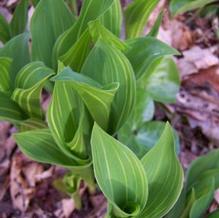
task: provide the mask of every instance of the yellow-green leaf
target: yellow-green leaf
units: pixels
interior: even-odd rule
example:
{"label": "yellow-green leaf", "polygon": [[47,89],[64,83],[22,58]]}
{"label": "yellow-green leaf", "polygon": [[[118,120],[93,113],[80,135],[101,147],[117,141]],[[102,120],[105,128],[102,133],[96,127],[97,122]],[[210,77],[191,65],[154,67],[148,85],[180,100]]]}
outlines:
{"label": "yellow-green leaf", "polygon": [[124,123],[128,118],[132,112],[135,103],[136,91],[136,82],[134,73],[131,64],[121,51],[118,49],[99,39],[95,46],[90,53],[84,64],[82,68],[81,73],[86,75],[104,86],[116,82],[120,84],[119,88],[112,103],[112,107],[110,117],[111,123],[110,121],[109,131],[114,132],[118,130]]}
{"label": "yellow-green leaf", "polygon": [[159,0],[149,0],[145,1],[141,0],[134,0],[133,2],[129,4],[125,12],[125,17],[126,33],[126,37],[129,38],[134,38],[139,36],[142,35],[143,31],[148,19],[150,14],[158,3],[159,3]]}
{"label": "yellow-green leaf", "polygon": [[142,213],[138,218],[155,218],[164,216],[174,205],[178,198],[181,192],[183,184],[183,170],[178,159],[175,151],[174,138],[173,132],[170,125],[167,123],[164,131],[156,145],[142,158],[142,163],[145,169],[146,173],[148,177],[149,187],[149,196],[147,205]]}
{"label": "yellow-green leaf", "polygon": [[91,141],[92,153],[95,176],[100,187],[104,194],[107,198],[109,202],[112,206],[112,213],[117,217],[136,217],[144,208],[146,204],[148,195],[148,190],[147,177],[141,162],[129,148],[122,144],[118,141],[106,133],[96,124],[94,124]]}

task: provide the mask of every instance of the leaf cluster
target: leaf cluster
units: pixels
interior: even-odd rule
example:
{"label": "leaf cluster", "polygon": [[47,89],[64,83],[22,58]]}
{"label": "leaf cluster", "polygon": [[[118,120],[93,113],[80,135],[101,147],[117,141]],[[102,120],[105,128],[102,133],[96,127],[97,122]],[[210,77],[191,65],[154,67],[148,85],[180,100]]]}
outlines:
{"label": "leaf cluster", "polygon": [[[155,218],[164,216],[173,206],[180,194],[183,182],[183,171],[176,154],[178,138],[168,123],[150,122],[154,113],[154,102],[168,103],[173,102],[178,91],[180,82],[177,68],[171,56],[179,54],[176,50],[156,39],[157,34],[162,18],[162,13],[158,18],[154,26],[147,36],[143,36],[144,28],[150,14],[159,1],[155,0],[144,1],[136,0],[129,4],[123,13],[119,0],[84,0],[79,16],[76,1],[52,0],[33,1],[35,10],[28,26],[27,19],[28,1],[21,0],[15,11],[11,23],[8,23],[0,16],[0,39],[4,45],[0,50],[0,118],[11,122],[17,127],[18,131],[15,135],[15,140],[24,154],[39,162],[59,165],[68,169],[71,173],[65,177],[65,188],[73,197],[78,197],[77,190],[82,179],[88,184],[91,190],[95,187],[95,179],[108,201],[108,217],[122,217]],[[42,110],[42,95],[44,91],[52,97],[48,110]]]}

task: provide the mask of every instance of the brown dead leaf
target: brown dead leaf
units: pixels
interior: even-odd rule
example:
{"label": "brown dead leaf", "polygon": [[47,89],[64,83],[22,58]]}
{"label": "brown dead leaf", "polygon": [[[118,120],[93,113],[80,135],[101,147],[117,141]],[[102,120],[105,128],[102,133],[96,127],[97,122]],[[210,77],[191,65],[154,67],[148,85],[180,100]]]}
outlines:
{"label": "brown dead leaf", "polygon": [[210,48],[206,49],[203,49],[197,46],[195,46],[188,50],[183,52],[183,58],[179,59],[177,62],[182,78],[187,76],[191,74],[198,73],[201,71],[199,70],[207,69],[210,67],[215,66],[219,64],[219,59],[214,53],[217,48],[215,47]]}
{"label": "brown dead leaf", "polygon": [[60,203],[59,201],[59,208],[55,211],[55,215],[60,218],[69,218],[73,211],[74,211],[75,207],[73,199],[69,198],[65,198],[67,199],[62,199]]}
{"label": "brown dead leaf", "polygon": [[19,209],[20,211],[24,212],[26,211],[33,196],[34,196],[36,181],[35,175],[40,173],[44,171],[42,165],[32,162],[28,160],[20,153],[17,153],[13,156],[12,161],[10,175],[10,191],[12,202],[15,208]]}
{"label": "brown dead leaf", "polygon": [[181,51],[183,51],[189,49],[193,44],[193,40],[192,33],[188,27],[183,23],[176,20],[174,20],[170,23],[171,27],[172,43],[172,45],[173,47]]}

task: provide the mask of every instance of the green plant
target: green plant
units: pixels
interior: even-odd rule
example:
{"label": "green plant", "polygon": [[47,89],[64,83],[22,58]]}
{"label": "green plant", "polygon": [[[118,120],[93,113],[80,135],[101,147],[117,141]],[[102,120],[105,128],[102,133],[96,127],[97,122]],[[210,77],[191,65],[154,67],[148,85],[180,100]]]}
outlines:
{"label": "green plant", "polygon": [[[42,0],[33,2],[36,7],[29,27],[30,33],[23,33],[7,41],[0,50],[1,63],[0,98],[0,118],[11,122],[17,127],[18,131],[15,135],[15,139],[21,151],[34,160],[41,162],[60,165],[67,168],[70,172],[62,183],[63,189],[77,199],[77,206],[81,207],[77,190],[82,179],[87,183],[91,191],[95,189],[95,177],[100,188],[108,200],[108,217],[163,217],[173,206],[181,193],[183,178],[183,172],[178,160],[175,150],[177,139],[169,124],[155,124],[155,131],[159,129],[150,145],[139,143],[132,145],[132,141],[128,142],[127,146],[117,140],[125,141],[129,135],[135,140],[137,132],[144,131],[148,121],[152,119],[154,111],[154,100],[163,103],[174,101],[179,88],[179,75],[175,64],[170,56],[179,54],[177,51],[155,38],[161,21],[161,15],[148,36],[143,36],[144,27],[151,12],[159,1],[145,1],[135,0],[125,10],[125,30],[126,40],[120,40],[122,21],[122,10],[119,0],[85,0],[78,17],[76,8],[71,11],[63,0]],[[40,100],[43,88],[51,95],[51,102],[48,111],[42,111]]]}
{"label": "green plant", "polygon": [[202,8],[207,5],[211,3],[213,3],[217,1],[215,0],[171,0],[170,5],[170,10],[171,12],[174,16],[178,14],[184,13],[188,11],[190,11],[196,9]]}
{"label": "green plant", "polygon": [[[174,217],[185,218],[189,217],[192,218],[203,217],[210,205],[214,198],[214,192],[219,186],[219,150],[217,149],[204,156],[200,157],[194,161],[192,163],[190,167],[187,172],[185,186],[178,201],[174,207],[171,211],[167,216],[169,218],[176,218]],[[210,217],[218,217],[218,211],[217,211],[207,216]]]}

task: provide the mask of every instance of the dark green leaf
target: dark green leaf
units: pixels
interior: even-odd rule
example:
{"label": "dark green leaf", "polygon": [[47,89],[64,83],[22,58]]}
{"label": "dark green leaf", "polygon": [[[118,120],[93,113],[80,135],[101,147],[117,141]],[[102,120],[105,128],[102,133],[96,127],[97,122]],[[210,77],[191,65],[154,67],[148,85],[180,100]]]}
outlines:
{"label": "dark green leaf", "polygon": [[11,38],[10,27],[8,23],[4,17],[4,16],[0,14],[0,41],[4,42],[2,43],[6,43],[8,40],[9,42],[10,36]]}
{"label": "dark green leaf", "polygon": [[209,218],[218,218],[219,216],[219,210],[217,210],[215,211],[206,217]]}
{"label": "dark green leaf", "polygon": [[32,37],[32,56],[33,60],[39,60],[44,62],[48,66],[52,66],[52,52],[54,44],[59,36],[67,29],[72,25],[74,20],[72,15],[70,11],[65,4],[63,0],[44,0],[39,2],[31,20],[31,26],[30,26]]}
{"label": "dark green leaf", "polygon": [[148,70],[148,73],[143,76],[139,81],[139,84],[146,89],[147,93],[149,93],[152,98],[156,101],[164,103],[170,103],[175,102],[177,93],[178,93],[180,85],[180,81],[179,72],[175,63],[172,59],[173,58],[168,58],[164,57],[166,58],[160,58],[156,60],[153,62]]}
{"label": "dark green leaf", "polygon": [[19,122],[24,120],[28,117],[27,116],[15,102],[11,100],[9,96],[1,92],[0,93],[0,119],[3,120],[11,122],[15,124],[19,123]]}
{"label": "dark green leaf", "polygon": [[218,169],[219,167],[219,150],[216,150],[212,151],[207,155],[201,157],[192,162],[187,174],[187,190],[190,190],[192,186],[196,183],[199,177],[205,172],[211,169]]}
{"label": "dark green leaf", "polygon": [[13,17],[10,24],[11,31],[12,37],[22,33],[25,32],[28,18],[28,0],[20,0],[20,2],[17,6],[13,15]]}
{"label": "dark green leaf", "polygon": [[125,53],[132,65],[136,76],[137,78],[138,79],[145,74],[148,74],[148,70],[150,66],[156,59],[160,57],[174,55],[179,55],[178,51],[173,48],[170,47],[164,43],[152,37],[143,37],[145,38],[140,38],[129,40],[127,42],[129,47],[126,51]]}
{"label": "dark green leaf", "polygon": [[[165,123],[163,122],[156,121],[152,121],[150,122],[146,122],[142,125],[136,129],[133,129],[133,126],[125,124],[125,125],[119,132],[119,138],[121,141],[129,146],[131,150],[133,150],[136,155],[140,158],[142,158],[149,150],[153,148],[153,147],[161,136],[165,128]],[[177,154],[179,151],[179,138],[175,130],[174,132],[174,145],[175,143]]]}
{"label": "dark green leaf", "polygon": [[178,14],[183,13],[187,11],[193,10],[195,9],[204,7],[204,6],[213,2],[216,2],[216,0],[171,0],[170,6],[170,10],[171,12],[174,16]]}
{"label": "dark green leaf", "polygon": [[0,57],[8,57],[12,59],[12,61],[10,75],[11,86],[13,87],[14,86],[14,82],[17,74],[20,69],[29,62],[29,49],[28,44],[29,38],[29,34],[25,33],[23,33],[13,38],[9,41],[7,42],[3,48],[0,48]]}
{"label": "dark green leaf", "polygon": [[5,92],[7,93],[9,91],[10,87],[10,69],[12,60],[9,58],[0,57],[0,90],[1,92]]}
{"label": "dark green leaf", "polygon": [[215,183],[214,178],[205,178],[204,180],[199,182],[195,187],[195,195],[197,200],[195,201],[194,202],[191,208],[190,212],[189,217],[192,218],[202,217],[210,205],[214,198]]}

